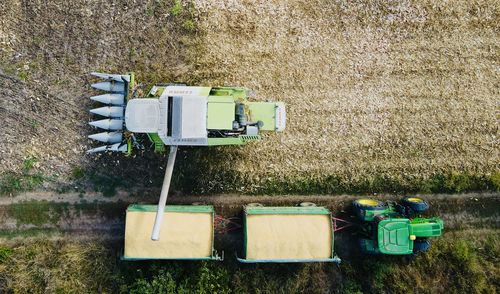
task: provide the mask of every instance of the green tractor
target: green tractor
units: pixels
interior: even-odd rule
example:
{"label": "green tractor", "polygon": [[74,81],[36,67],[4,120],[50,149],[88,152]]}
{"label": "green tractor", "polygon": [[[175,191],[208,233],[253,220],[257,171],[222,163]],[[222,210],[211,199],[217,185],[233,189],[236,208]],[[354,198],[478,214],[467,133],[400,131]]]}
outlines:
{"label": "green tractor", "polygon": [[443,228],[443,220],[436,217],[426,218],[421,215],[429,208],[429,204],[423,199],[414,197],[406,197],[399,203],[392,201],[384,202],[372,199],[358,199],[353,202],[354,209],[357,216],[362,223],[361,236],[359,242],[362,253],[371,254],[406,255],[428,250],[430,246],[428,238],[441,236]]}

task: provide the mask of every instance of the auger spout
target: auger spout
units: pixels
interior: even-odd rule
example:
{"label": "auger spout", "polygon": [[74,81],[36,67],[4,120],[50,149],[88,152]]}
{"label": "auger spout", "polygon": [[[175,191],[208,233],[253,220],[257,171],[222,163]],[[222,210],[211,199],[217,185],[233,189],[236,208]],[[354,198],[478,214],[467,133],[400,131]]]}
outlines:
{"label": "auger spout", "polygon": [[159,240],[161,224],[165,210],[166,203],[174,165],[178,146],[174,145],[170,147],[170,151],[169,155],[166,169],[163,183],[159,201],[154,225],[151,238],[154,242],[155,241]]}

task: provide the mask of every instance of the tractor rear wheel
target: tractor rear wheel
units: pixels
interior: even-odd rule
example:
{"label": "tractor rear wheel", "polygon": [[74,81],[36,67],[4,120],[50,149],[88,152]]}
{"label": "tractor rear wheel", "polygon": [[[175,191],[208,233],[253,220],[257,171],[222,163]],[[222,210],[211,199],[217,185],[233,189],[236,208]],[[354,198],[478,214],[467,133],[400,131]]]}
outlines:
{"label": "tractor rear wheel", "polygon": [[365,198],[361,199],[353,200],[353,204],[355,212],[359,219],[363,221],[366,221],[365,217],[366,213],[366,211],[372,211],[383,210],[387,208],[385,203],[381,202],[381,201]]}
{"label": "tractor rear wheel", "polygon": [[424,200],[420,198],[414,197],[407,197],[402,200],[403,205],[409,208],[414,212],[417,213],[421,213],[425,211],[429,208],[429,204]]}

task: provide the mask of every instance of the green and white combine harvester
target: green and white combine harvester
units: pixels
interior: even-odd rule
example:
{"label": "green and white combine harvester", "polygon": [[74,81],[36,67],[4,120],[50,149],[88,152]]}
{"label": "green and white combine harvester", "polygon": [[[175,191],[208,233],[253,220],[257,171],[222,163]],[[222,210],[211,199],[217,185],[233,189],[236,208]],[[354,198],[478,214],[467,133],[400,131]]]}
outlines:
{"label": "green and white combine harvester", "polygon": [[[239,145],[261,139],[260,131],[282,132],[285,127],[286,116],[284,104],[279,102],[248,102],[248,89],[236,87],[197,87],[174,84],[153,86],[146,98],[137,97],[135,78],[133,73],[121,75],[115,74],[91,73],[104,80],[91,86],[107,93],[90,99],[109,105],[89,111],[107,118],[90,122],[93,126],[107,131],[88,136],[107,145],[91,149],[88,153],[108,151],[131,154],[133,147],[141,147],[135,135],[144,132],[154,144],[155,151],[163,152],[168,145],[170,150],[163,184],[158,205],[130,205],[126,212],[124,260],[164,259],[169,260],[218,260],[222,259],[214,248],[214,235],[221,218],[215,214],[213,205],[166,205],[169,187],[178,146],[200,146]],[[427,249],[429,245],[427,238],[441,236],[444,222],[438,218],[424,218],[420,215],[428,208],[427,202],[418,198],[405,198],[401,204],[390,202],[385,203],[370,199],[360,199],[352,202],[361,224],[356,224],[333,217],[329,209],[305,202],[295,207],[265,207],[257,203],[245,205],[243,218],[244,246],[239,262],[250,263],[275,262],[340,262],[334,251],[334,233],[348,227],[357,227],[362,236],[360,240],[362,252],[370,254],[386,254],[399,255],[410,254]]]}

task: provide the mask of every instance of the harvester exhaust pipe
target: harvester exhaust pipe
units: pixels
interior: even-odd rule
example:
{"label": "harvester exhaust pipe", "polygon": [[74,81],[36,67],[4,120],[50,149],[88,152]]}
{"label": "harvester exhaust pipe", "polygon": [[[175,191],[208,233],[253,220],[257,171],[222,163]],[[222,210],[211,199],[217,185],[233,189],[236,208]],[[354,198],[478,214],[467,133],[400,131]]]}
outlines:
{"label": "harvester exhaust pipe", "polygon": [[160,229],[165,209],[170,184],[174,165],[178,146],[174,146],[170,146],[170,150],[166,169],[163,183],[159,201],[158,206],[157,212],[153,229],[151,239],[154,241],[159,241]]}

